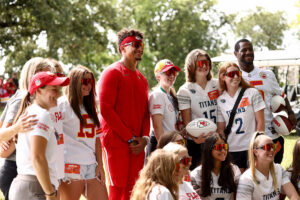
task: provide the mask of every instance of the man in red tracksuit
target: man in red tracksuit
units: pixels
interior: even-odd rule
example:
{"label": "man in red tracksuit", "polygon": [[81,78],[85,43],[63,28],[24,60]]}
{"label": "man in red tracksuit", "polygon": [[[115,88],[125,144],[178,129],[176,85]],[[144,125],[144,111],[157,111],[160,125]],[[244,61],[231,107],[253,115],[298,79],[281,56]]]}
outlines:
{"label": "man in red tracksuit", "polygon": [[109,200],[129,200],[131,192],[139,173],[143,166],[144,160],[144,149],[149,138],[150,120],[148,108],[148,83],[146,79],[137,69],[137,63],[141,60],[143,53],[143,34],[136,30],[130,30],[124,29],[118,33],[118,46],[121,56],[121,60],[112,64],[104,70],[101,76],[99,90],[99,97],[101,117],[101,125],[103,133],[101,138],[106,169],[108,177],[109,187]]}

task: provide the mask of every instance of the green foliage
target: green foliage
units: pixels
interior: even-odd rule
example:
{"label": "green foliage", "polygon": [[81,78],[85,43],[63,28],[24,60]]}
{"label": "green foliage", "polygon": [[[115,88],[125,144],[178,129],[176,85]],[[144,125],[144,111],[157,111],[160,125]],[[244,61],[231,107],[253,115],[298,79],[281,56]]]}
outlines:
{"label": "green foliage", "polygon": [[[204,49],[213,57],[223,50],[225,46],[221,46],[221,39],[218,33],[218,29],[226,23],[224,14],[216,12],[213,8],[215,1],[211,0],[171,0],[125,0],[118,6],[124,11],[118,14],[121,19],[120,23],[125,24],[129,27],[137,27],[145,33],[145,42],[148,48],[145,52],[147,54],[151,51],[151,55],[145,55],[139,66],[143,66],[142,70],[147,78],[151,87],[157,84],[153,74],[153,70],[155,65],[159,60],[167,58],[183,69],[186,55],[192,50],[196,48]],[[183,71],[177,78],[175,85],[176,89],[185,82]]]}
{"label": "green foliage", "polygon": [[246,16],[240,19],[240,21],[236,23],[236,28],[234,31],[238,36],[246,38],[251,38],[252,43],[257,47],[266,47],[270,50],[276,50],[282,43],[283,33],[288,27],[286,19],[283,16],[284,13],[280,11],[273,13],[268,12],[264,11],[261,7],[257,7],[257,9]]}
{"label": "green foliage", "polygon": [[[95,72],[102,71],[103,67],[117,60],[120,56],[116,54],[116,45],[111,43],[108,39],[108,33],[115,33],[124,27],[129,28],[136,28],[145,33],[145,49],[143,59],[138,68],[145,74],[151,87],[157,84],[153,72],[154,64],[161,59],[168,58],[183,69],[185,57],[190,51],[196,48],[204,49],[213,57],[226,48],[226,44],[222,44],[221,35],[218,29],[228,23],[228,17],[213,8],[215,0],[124,0],[120,1],[114,0],[67,0],[63,1],[57,0],[19,0],[13,1],[5,0],[0,3],[0,47],[3,51],[1,55],[8,55],[6,66],[7,73],[18,69],[29,59],[34,56],[53,57],[65,63],[80,64],[87,66]],[[47,39],[47,49],[37,47],[37,39],[41,34]],[[176,82],[176,89],[184,83],[184,73],[180,73]]]}
{"label": "green foliage", "polygon": [[[82,64],[93,69],[101,69],[101,67],[111,62],[106,52],[109,42],[107,38],[108,31],[111,29],[115,30],[119,29],[115,20],[116,10],[112,8],[109,0],[83,0],[79,1],[43,0],[30,0],[26,1],[22,0],[13,1],[5,0],[0,3],[0,46],[3,50],[3,55],[10,56],[6,63],[6,67],[7,71],[11,71],[12,67],[19,68],[31,57],[36,56],[52,57],[60,60],[65,63]],[[36,40],[42,32],[47,37],[47,49],[37,49]]]}

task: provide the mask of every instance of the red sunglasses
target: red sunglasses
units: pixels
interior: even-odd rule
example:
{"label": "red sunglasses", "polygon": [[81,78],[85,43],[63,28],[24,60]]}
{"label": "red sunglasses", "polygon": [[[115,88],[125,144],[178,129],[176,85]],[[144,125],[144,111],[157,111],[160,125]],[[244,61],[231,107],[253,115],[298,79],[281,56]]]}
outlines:
{"label": "red sunglasses", "polygon": [[271,150],[275,151],[277,147],[277,145],[273,143],[268,143],[270,144],[266,144],[262,146],[255,148],[257,149],[261,149],[267,151],[271,151]]}
{"label": "red sunglasses", "polygon": [[237,75],[239,77],[241,77],[242,73],[241,71],[237,70],[233,71],[227,72],[226,71],[225,76],[232,78],[236,77],[234,76]]}
{"label": "red sunglasses", "polygon": [[65,77],[65,74],[61,73],[55,73],[57,77]]}
{"label": "red sunglasses", "polygon": [[186,156],[182,157],[179,161],[179,163],[183,164],[183,165],[187,166],[191,163],[192,159],[192,158],[188,156]]}
{"label": "red sunglasses", "polygon": [[208,60],[199,60],[201,61],[197,61],[197,65],[199,68],[203,68],[205,64],[206,67],[208,67],[210,66],[210,61]]}
{"label": "red sunglasses", "polygon": [[165,75],[169,76],[174,75],[176,78],[177,74],[177,71],[173,69],[171,69],[169,70],[164,72]]}
{"label": "red sunglasses", "polygon": [[124,43],[123,46],[126,46],[130,45],[135,48],[137,49],[141,47],[142,47],[143,50],[144,46],[144,43],[140,41],[132,41],[134,42]]}
{"label": "red sunglasses", "polygon": [[224,143],[225,144],[216,144],[213,148],[214,150],[221,151],[224,149],[226,152],[228,149],[228,144]]}
{"label": "red sunglasses", "polygon": [[89,84],[93,85],[93,79],[89,78],[85,79],[82,79],[82,84],[87,86]]}

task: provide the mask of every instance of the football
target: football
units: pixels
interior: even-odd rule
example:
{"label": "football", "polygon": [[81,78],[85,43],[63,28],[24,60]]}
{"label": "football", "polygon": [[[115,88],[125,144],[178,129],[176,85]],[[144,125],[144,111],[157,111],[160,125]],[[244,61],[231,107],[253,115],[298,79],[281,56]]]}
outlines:
{"label": "football", "polygon": [[285,135],[289,135],[292,130],[292,125],[288,118],[282,115],[278,115],[273,118],[272,125],[275,130],[278,134]]}
{"label": "football", "polygon": [[285,110],[285,108],[286,104],[284,99],[283,97],[279,95],[274,95],[276,96],[273,96],[271,100],[270,109],[273,113],[277,113],[281,111]]}
{"label": "football", "polygon": [[198,118],[188,123],[188,125],[186,127],[186,131],[191,135],[195,137],[199,137],[200,135],[205,134],[205,135],[209,133],[210,132],[215,132],[217,129],[217,127],[215,123],[208,119],[204,118]]}

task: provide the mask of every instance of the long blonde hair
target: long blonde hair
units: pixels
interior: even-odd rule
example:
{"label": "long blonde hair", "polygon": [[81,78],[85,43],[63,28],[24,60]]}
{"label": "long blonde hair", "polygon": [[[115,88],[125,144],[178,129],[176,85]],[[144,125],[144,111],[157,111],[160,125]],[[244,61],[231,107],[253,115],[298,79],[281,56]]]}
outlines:
{"label": "long blonde hair", "polygon": [[[27,61],[24,66],[21,72],[20,83],[20,88],[21,90],[28,91],[31,78],[37,73],[46,70],[51,72],[55,72],[56,69],[54,68],[50,62],[50,61],[40,57],[34,57]],[[28,92],[27,92],[26,96],[23,99],[20,106],[13,123],[16,123],[19,118],[25,111],[29,105],[31,105],[35,97],[35,94],[32,98]]]}
{"label": "long blonde hair", "polygon": [[[256,157],[254,154],[254,149],[258,148],[259,142],[260,140],[264,138],[268,138],[272,140],[269,136],[267,136],[262,132],[255,132],[250,142],[249,148],[248,151],[248,155],[250,167],[251,173],[253,178],[253,182],[254,180],[255,184],[259,184],[255,173],[255,167]],[[275,171],[274,162],[271,162],[270,165],[270,171],[273,181],[273,187],[276,192],[277,189],[277,185],[278,187]]]}
{"label": "long blonde hair", "polygon": [[154,186],[161,185],[167,187],[170,192],[174,200],[178,200],[178,184],[174,176],[175,169],[177,161],[178,160],[175,154],[166,151],[162,149],[157,149],[151,154],[145,167],[141,171],[138,179],[136,182],[131,195],[131,200],[148,200],[150,193]]}
{"label": "long blonde hair", "polygon": [[19,82],[20,88],[22,90],[27,91],[28,89],[29,83],[32,77],[37,73],[45,70],[46,69],[51,72],[55,72],[56,71],[55,69],[49,61],[41,57],[36,57],[32,58],[25,63],[22,69]]}
{"label": "long blonde hair", "polygon": [[[224,80],[225,74],[228,68],[230,67],[234,67],[238,69],[239,70],[240,70],[237,64],[233,62],[227,62],[223,63],[220,67],[219,72],[218,78],[219,76],[219,86],[222,94],[224,90],[227,90],[227,88],[226,84]],[[250,86],[241,76],[241,81],[239,85],[240,87],[245,88],[250,88],[253,86]]]}

